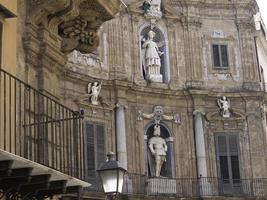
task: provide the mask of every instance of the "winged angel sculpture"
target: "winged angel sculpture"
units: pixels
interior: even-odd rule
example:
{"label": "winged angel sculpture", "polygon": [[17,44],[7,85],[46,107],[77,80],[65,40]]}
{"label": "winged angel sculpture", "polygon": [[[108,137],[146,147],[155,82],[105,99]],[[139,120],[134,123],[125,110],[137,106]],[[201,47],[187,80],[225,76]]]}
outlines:
{"label": "winged angel sculpture", "polygon": [[217,103],[221,111],[222,117],[227,118],[231,117],[230,116],[230,100],[228,99],[224,96],[223,97],[217,100]]}
{"label": "winged angel sculpture", "polygon": [[101,83],[95,82],[93,83],[89,83],[88,86],[88,93],[90,96],[90,100],[93,105],[97,105],[99,104],[98,97],[101,90],[102,85],[102,81]]}

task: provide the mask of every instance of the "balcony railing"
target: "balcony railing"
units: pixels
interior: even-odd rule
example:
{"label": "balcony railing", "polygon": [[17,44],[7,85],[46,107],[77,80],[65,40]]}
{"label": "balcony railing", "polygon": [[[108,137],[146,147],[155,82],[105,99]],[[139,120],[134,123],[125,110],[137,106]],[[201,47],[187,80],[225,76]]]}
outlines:
{"label": "balcony railing", "polygon": [[[202,196],[203,197],[227,196],[240,197],[267,197],[267,178],[257,179],[248,179],[228,180],[224,180],[217,178],[185,178],[181,179],[175,178],[151,178],[144,175],[136,174],[129,174],[129,173],[125,175],[124,180],[123,195],[134,195],[157,196],[171,196],[183,198],[198,197]],[[87,189],[90,191],[102,191],[100,184],[96,184]]]}
{"label": "balcony railing", "polygon": [[85,176],[84,171],[85,162],[84,161],[84,145],[83,122],[83,116],[80,112],[76,112],[66,107],[50,97],[45,95],[19,79],[4,70],[0,69],[0,149],[41,164],[82,180]]}

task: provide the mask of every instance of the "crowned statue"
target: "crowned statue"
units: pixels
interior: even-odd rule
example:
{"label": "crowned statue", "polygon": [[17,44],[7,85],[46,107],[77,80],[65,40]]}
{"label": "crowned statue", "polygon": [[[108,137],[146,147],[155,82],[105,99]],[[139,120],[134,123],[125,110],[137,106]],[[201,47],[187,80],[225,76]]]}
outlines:
{"label": "crowned statue", "polygon": [[164,162],[166,162],[167,149],[167,145],[165,140],[160,136],[160,125],[158,124],[157,123],[154,127],[153,137],[150,138],[148,144],[149,142],[149,147],[150,151],[154,158],[155,164],[155,176],[158,177],[160,176],[162,166]]}

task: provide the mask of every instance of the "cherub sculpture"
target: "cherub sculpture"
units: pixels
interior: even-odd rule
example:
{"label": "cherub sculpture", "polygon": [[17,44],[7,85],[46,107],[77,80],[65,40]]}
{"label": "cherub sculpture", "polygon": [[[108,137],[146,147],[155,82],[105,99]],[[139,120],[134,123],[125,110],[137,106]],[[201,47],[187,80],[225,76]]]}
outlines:
{"label": "cherub sculpture", "polygon": [[231,117],[230,116],[230,100],[228,99],[224,96],[223,97],[217,100],[217,103],[221,111],[222,117],[227,118]]}
{"label": "cherub sculpture", "polygon": [[102,81],[101,83],[95,82],[93,83],[89,83],[88,86],[88,93],[90,96],[90,100],[93,105],[97,105],[99,104],[98,97],[101,90],[102,85]]}

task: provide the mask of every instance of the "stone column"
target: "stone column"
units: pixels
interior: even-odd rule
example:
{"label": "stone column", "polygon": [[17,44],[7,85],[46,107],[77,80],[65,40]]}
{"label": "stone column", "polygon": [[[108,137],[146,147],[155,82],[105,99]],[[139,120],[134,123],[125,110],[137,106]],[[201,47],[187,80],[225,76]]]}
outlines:
{"label": "stone column", "polygon": [[205,177],[207,177],[207,168],[206,157],[205,146],[204,131],[203,126],[202,115],[204,115],[204,113],[198,110],[196,110],[193,112],[194,118],[194,122],[195,136],[197,163],[197,169],[198,173],[200,194],[201,196],[206,195],[208,191],[209,185]]}
{"label": "stone column", "polygon": [[193,112],[194,118],[194,123],[195,133],[196,153],[197,159],[198,177],[207,177],[207,169],[206,156],[205,147],[204,134],[202,118],[202,114],[203,115],[205,114],[200,111],[197,110]]}
{"label": "stone column", "polygon": [[117,104],[116,107],[116,134],[117,152],[118,160],[122,165],[126,170],[127,168],[127,159],[126,136],[125,116],[125,108],[127,108],[126,106],[119,104]]}

